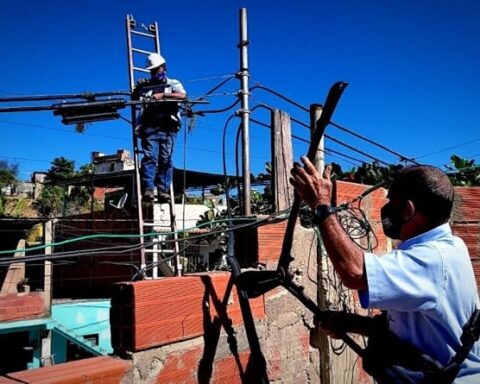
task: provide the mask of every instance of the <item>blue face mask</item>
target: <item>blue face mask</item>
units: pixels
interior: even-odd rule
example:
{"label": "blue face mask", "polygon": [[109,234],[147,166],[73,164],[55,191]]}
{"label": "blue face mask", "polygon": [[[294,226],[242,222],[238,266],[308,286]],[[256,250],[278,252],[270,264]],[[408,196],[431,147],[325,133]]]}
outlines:
{"label": "blue face mask", "polygon": [[157,73],[151,78],[158,81],[162,81],[166,79],[166,73],[164,72],[160,73],[160,72]]}

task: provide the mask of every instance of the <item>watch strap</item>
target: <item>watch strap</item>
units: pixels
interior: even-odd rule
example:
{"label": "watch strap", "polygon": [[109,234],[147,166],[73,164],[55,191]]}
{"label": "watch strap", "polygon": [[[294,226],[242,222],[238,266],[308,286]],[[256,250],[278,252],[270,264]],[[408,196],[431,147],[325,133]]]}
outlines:
{"label": "watch strap", "polygon": [[312,221],[317,225],[319,225],[329,216],[336,213],[336,208],[329,205],[319,205],[314,209],[313,213],[313,217]]}

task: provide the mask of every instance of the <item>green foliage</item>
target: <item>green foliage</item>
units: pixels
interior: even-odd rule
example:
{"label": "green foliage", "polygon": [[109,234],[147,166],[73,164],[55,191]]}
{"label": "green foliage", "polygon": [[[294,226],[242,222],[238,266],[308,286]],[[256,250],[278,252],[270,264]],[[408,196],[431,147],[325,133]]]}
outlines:
{"label": "green foliage", "polygon": [[94,169],[93,163],[89,163],[81,166],[78,171],[77,176],[83,176],[92,174]]}
{"label": "green foliage", "polygon": [[10,163],[8,161],[4,160],[0,160],[0,188],[3,187],[11,185],[15,185],[17,182],[18,168],[18,164]]}
{"label": "green foliage", "polygon": [[343,173],[341,166],[335,163],[332,163],[332,175],[334,179],[364,184],[375,185],[385,181],[391,181],[395,173],[402,169],[403,165],[394,165],[382,166],[377,162],[370,163],[364,163],[358,168],[355,167]]}
{"label": "green foliage", "polygon": [[39,198],[36,202],[36,207],[40,213],[46,216],[54,216],[59,215],[62,211],[63,204],[65,196],[65,189],[59,186],[46,184],[44,187]]}
{"label": "green foliage", "polygon": [[13,186],[18,182],[17,178],[18,172],[18,164],[9,162],[5,160],[0,160],[0,216],[4,216],[6,213],[6,199],[3,195],[1,188]]}
{"label": "green foliage", "polygon": [[453,171],[449,176],[451,181],[453,185],[470,187],[475,186],[480,186],[480,166],[476,165],[474,160],[468,160],[460,157],[456,155],[452,155],[451,158],[453,166],[449,165],[445,166],[450,170]]}
{"label": "green foliage", "polygon": [[[200,215],[200,218],[197,222],[197,226],[201,224],[203,228],[207,228],[211,230],[212,234],[202,239],[201,243],[215,247],[215,251],[212,256],[212,259],[209,261],[210,269],[219,270],[225,270],[229,268],[225,261],[225,257],[227,253],[227,247],[228,235],[221,230],[227,227],[227,223],[224,221],[220,221],[227,217],[227,214],[225,210],[220,211],[216,206],[214,200],[208,199],[204,203],[208,209],[204,214]],[[208,224],[209,225],[203,225],[202,224]]]}
{"label": "green foliage", "polygon": [[75,164],[73,160],[70,160],[64,157],[55,158],[52,162],[50,168],[47,172],[47,180],[53,183],[57,183],[58,182],[63,181],[74,176],[75,175],[74,168]]}

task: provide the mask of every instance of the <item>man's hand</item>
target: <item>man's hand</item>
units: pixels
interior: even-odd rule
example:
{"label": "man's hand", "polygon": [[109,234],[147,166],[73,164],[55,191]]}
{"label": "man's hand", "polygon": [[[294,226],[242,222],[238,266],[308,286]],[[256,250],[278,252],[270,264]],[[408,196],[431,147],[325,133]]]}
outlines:
{"label": "man's hand", "polygon": [[331,205],[332,188],[331,175],[331,165],[327,166],[322,177],[318,172],[314,166],[306,156],[302,156],[303,168],[300,164],[295,163],[291,173],[290,183],[294,186],[295,190],[301,198],[304,201],[313,209],[320,205]]}
{"label": "man's hand", "polygon": [[349,314],[342,312],[330,311],[326,319],[320,325],[321,327],[327,334],[329,336],[336,339],[340,339],[348,330],[348,318]]}
{"label": "man's hand", "polygon": [[142,78],[140,79],[136,82],[135,88],[136,87],[137,87],[141,86],[145,84],[149,81],[147,78]]}

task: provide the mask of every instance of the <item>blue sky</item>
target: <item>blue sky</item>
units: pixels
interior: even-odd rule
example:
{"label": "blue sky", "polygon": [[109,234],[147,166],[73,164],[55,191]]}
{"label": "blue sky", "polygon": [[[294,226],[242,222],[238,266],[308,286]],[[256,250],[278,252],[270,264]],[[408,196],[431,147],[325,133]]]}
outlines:
{"label": "blue sky", "polygon": [[[57,94],[127,90],[128,80],[125,28],[125,16],[131,13],[139,23],[159,22],[162,55],[168,60],[168,76],[182,80],[192,99],[201,96],[239,68],[239,8],[247,7],[249,27],[249,61],[252,86],[258,82],[304,105],[323,102],[330,85],[339,80],[349,81],[348,86],[334,116],[334,121],[419,162],[443,166],[454,153],[466,158],[480,160],[479,97],[480,72],[480,2],[476,0],[383,0],[290,1],[188,0],[181,1],[85,0],[74,2],[59,0],[4,0],[0,6],[2,21],[0,28],[3,52],[0,64],[0,97],[20,95]],[[49,112],[0,113],[0,158],[20,165],[20,179],[28,179],[32,171],[49,169],[52,158],[63,156],[75,161],[76,167],[89,162],[92,150],[110,154],[121,148],[131,149],[130,126],[122,120],[90,124],[84,134],[75,133],[73,126],[62,125],[60,119]],[[192,132],[187,135],[179,134],[174,159],[176,167],[212,172],[222,172],[222,130],[233,109],[225,113],[198,118]],[[251,123],[251,155],[252,173],[262,172],[270,156],[269,130]],[[398,158],[329,126],[326,133],[387,163],[398,163]],[[252,92],[251,107],[261,102],[285,110],[297,119],[308,122],[308,115],[262,90]],[[233,78],[209,99],[210,104],[196,109],[215,109],[232,104],[240,84]],[[335,161],[347,169],[369,159],[327,140],[326,146],[356,159],[328,156],[326,161]],[[227,154],[229,172],[234,172],[235,132],[239,121],[235,119],[228,125]],[[270,114],[259,108],[252,114],[255,119],[268,123]],[[306,152],[307,144],[294,141],[295,158]],[[306,129],[294,124],[292,133],[307,138]],[[123,110],[122,115],[129,119],[130,110]]]}

